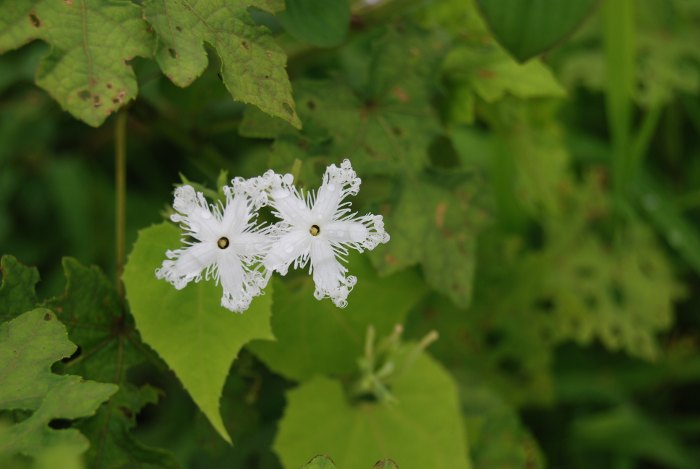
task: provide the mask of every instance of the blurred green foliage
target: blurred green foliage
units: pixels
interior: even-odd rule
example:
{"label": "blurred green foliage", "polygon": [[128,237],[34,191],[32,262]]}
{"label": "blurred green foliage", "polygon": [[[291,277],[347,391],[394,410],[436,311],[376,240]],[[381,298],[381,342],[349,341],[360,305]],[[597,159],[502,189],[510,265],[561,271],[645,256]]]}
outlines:
{"label": "blurred green foliage", "polygon": [[[261,0],[180,2],[176,0],[0,2],[0,160],[1,350],[30,351],[43,344],[42,327],[65,325],[64,348],[47,346],[41,377],[57,381],[75,375],[117,390],[103,405],[77,415],[67,397],[39,430],[74,435],[79,444],[65,451],[44,445],[11,460],[22,466],[64,464],[101,468],[131,467],[362,468],[374,464],[430,467],[519,468],[545,467],[692,468],[700,466],[700,221],[700,3],[696,0],[610,0],[573,2],[444,0],[330,1],[315,9],[300,1]],[[272,281],[272,290],[241,317],[220,309],[212,284],[191,285],[179,293],[151,273],[178,236],[172,226],[158,225],[169,212],[173,185],[187,180],[215,200],[230,177],[294,171],[300,187],[317,188],[325,166],[349,157],[364,183],[352,209],[383,214],[392,241],[367,255],[349,257],[349,270],[359,278],[346,310],[312,299],[312,282],[300,271]],[[126,246],[133,252],[126,270],[127,298],[116,285],[114,111],[127,114]],[[0,435],[38,420],[41,407],[0,402]],[[60,321],[37,321],[24,349],[8,331],[38,312]],[[11,390],[7,365],[21,362],[17,357],[0,361],[0,396]],[[373,383],[374,392],[356,394],[357,382]],[[433,330],[440,336],[436,343],[415,346]],[[58,382],[47,385],[47,396],[63,392]]]}

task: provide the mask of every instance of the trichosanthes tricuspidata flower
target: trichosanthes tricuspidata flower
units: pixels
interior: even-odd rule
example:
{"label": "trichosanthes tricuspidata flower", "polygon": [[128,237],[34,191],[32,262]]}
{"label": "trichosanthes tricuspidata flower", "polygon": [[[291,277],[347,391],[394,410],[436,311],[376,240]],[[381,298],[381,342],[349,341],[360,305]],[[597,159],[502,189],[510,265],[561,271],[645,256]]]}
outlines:
{"label": "trichosanthes tricuspidata flower", "polygon": [[224,186],[225,204],[209,205],[203,194],[187,184],[175,190],[173,207],[176,212],[171,216],[171,220],[179,224],[183,231],[183,248],[165,252],[168,258],[156,272],[157,278],[166,280],[178,289],[182,289],[191,281],[198,282],[203,278],[220,283],[223,289],[220,305],[234,312],[246,311],[254,297],[261,294],[270,277],[270,273],[261,262],[268,250],[272,239],[269,235],[272,227],[260,227],[255,225],[258,210],[267,198],[258,196],[246,179],[235,179],[232,187]]}
{"label": "trichosanthes tricuspidata flower", "polygon": [[264,266],[285,276],[292,262],[295,268],[304,268],[310,260],[310,269],[315,285],[314,295],[318,300],[329,297],[337,307],[347,306],[347,297],[357,280],[355,276],[347,275],[348,270],[340,261],[347,262],[348,248],[361,252],[374,249],[378,244],[389,242],[389,236],[385,231],[382,216],[370,214],[359,216],[351,211],[351,202],[344,199],[358,193],[361,182],[348,160],[344,160],[340,166],[330,165],[323,176],[323,182],[318,191],[300,192],[293,184],[292,174],[282,175],[269,172],[262,177],[270,183],[270,204],[275,214],[281,221],[275,225],[276,239],[263,261]]}

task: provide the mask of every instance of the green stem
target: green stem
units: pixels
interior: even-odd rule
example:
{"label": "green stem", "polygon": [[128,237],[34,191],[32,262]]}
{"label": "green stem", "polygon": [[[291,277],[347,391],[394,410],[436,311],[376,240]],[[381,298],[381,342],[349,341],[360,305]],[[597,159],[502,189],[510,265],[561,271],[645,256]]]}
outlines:
{"label": "green stem", "polygon": [[115,240],[116,238],[116,286],[119,297],[124,298],[124,287],[122,281],[125,259],[125,233],[126,229],[125,225],[126,203],[126,135],[127,115],[126,111],[122,111],[117,115],[115,123],[115,173],[116,207]]}
{"label": "green stem", "polygon": [[618,196],[624,197],[629,180],[630,173],[634,172],[631,143],[631,117],[632,111],[631,100],[635,83],[635,46],[634,42],[635,30],[634,4],[632,0],[607,0],[603,5],[603,33],[607,75],[606,94],[606,109],[609,128],[612,140],[613,157],[612,166],[614,188]]}

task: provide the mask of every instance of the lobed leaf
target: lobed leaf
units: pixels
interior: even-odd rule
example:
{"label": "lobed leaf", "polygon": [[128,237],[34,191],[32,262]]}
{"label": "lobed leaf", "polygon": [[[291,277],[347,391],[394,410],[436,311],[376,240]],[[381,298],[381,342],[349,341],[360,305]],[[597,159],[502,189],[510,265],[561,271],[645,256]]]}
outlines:
{"label": "lobed leaf", "polygon": [[87,381],[78,376],[53,374],[50,369],[54,361],[71,356],[77,347],[68,340],[65,328],[48,309],[34,309],[0,325],[0,398],[0,409],[14,410],[18,409],[34,411],[28,418],[8,427],[0,427],[0,459],[17,453],[40,458],[45,451],[65,450],[75,457],[88,449],[88,441],[76,429],[54,430],[48,426],[53,419],[74,419],[93,415],[99,406],[118,390],[117,385]]}
{"label": "lobed leaf", "polygon": [[3,2],[0,6],[0,53],[17,48],[33,40],[43,40],[51,46],[50,52],[40,62],[36,76],[36,83],[45,90],[67,111],[77,118],[94,127],[101,125],[108,116],[137,96],[137,82],[129,61],[137,56],[147,57],[151,55],[152,38],[138,6],[129,1],[85,0],[56,1],[48,0],[20,0]]}
{"label": "lobed leaf", "polygon": [[[333,455],[339,468],[353,468],[370,467],[378,460],[391,456],[399,466],[410,468],[445,467],[467,469],[470,465],[467,456],[466,438],[461,420],[456,388],[448,373],[425,354],[419,354],[410,367],[392,381],[391,391],[398,402],[394,405],[377,402],[350,403],[340,382],[318,376],[289,391],[287,410],[281,422],[274,446],[285,468],[295,468],[304,462],[310,453],[320,452]],[[405,347],[402,352],[409,353],[410,347]]]}
{"label": "lobed leaf", "polygon": [[106,405],[99,408],[94,417],[81,420],[75,424],[91,442],[87,456],[105,467],[120,467],[127,462],[140,461],[164,467],[178,467],[169,452],[145,446],[135,440],[129,431],[136,425],[136,416],[146,404],[157,402],[159,395],[157,390],[149,386],[138,388],[127,381],[126,374],[129,368],[143,361],[148,355],[135,330],[130,316],[126,315],[116,292],[110,281],[96,267],[88,268],[69,258],[64,259],[63,265],[67,281],[65,294],[40,303],[34,292],[34,286],[38,280],[36,269],[31,269],[23,266],[10,256],[4,256],[2,260],[3,274],[3,284],[0,288],[0,316],[17,317],[16,298],[24,298],[19,304],[33,303],[32,307],[41,304],[52,309],[68,328],[70,339],[79,346],[79,352],[54,367],[59,371],[73,373],[91,379],[119,384],[119,390],[111,397]]}
{"label": "lobed leaf", "polygon": [[320,47],[332,47],[341,43],[347,34],[350,22],[350,6],[348,0],[286,0],[286,9],[276,16],[287,32],[298,39]]}
{"label": "lobed leaf", "polygon": [[395,272],[417,263],[421,264],[427,282],[434,288],[446,294],[458,305],[467,306],[471,300],[473,279],[476,259],[476,236],[485,222],[487,213],[479,206],[477,183],[467,180],[453,188],[438,185],[429,181],[413,180],[403,188],[400,198],[391,209],[386,221],[387,229],[392,236],[392,242],[374,252],[372,258],[382,275]]}
{"label": "lobed leaf", "polygon": [[145,18],[152,26],[158,37],[155,57],[163,72],[177,85],[183,87],[192,83],[206,68],[207,58],[204,43],[210,44],[217,52],[221,61],[221,77],[226,87],[235,100],[254,105],[269,114],[285,120],[298,128],[302,125],[294,109],[290,83],[285,70],[286,56],[280,47],[276,45],[268,28],[255,24],[248,10],[252,6],[271,12],[281,9],[282,0],[146,0],[143,5]]}
{"label": "lobed leaf", "polygon": [[170,223],[162,223],[140,231],[125,268],[124,277],[128,300],[138,328],[146,343],[153,347],[173,370],[195,402],[221,436],[230,443],[230,438],[219,413],[219,402],[226,378],[232,363],[244,345],[253,339],[273,339],[270,323],[272,292],[268,289],[267,294],[256,299],[244,314],[234,314],[220,306],[221,290],[214,283],[205,281],[177,290],[169,283],[155,278],[155,271],[162,263],[166,250],[175,248],[180,242],[180,230]]}
{"label": "lobed leaf", "polygon": [[2,274],[2,282],[0,285],[0,318],[5,319],[10,319],[15,317],[28,310],[32,309],[37,305],[38,301],[35,290],[35,286],[39,280],[39,274],[37,269],[28,267],[23,265],[13,256],[5,255],[0,260],[0,271]]}

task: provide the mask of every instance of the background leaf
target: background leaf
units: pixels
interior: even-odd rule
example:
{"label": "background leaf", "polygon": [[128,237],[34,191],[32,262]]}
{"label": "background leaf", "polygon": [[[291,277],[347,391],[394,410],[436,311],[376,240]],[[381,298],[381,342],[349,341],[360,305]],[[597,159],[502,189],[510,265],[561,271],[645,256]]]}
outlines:
{"label": "background leaf", "polygon": [[134,328],[132,319],[125,312],[113,285],[97,267],[88,268],[69,258],[63,260],[66,285],[64,294],[40,303],[33,289],[38,280],[36,269],[27,268],[10,256],[3,256],[2,261],[4,280],[0,292],[0,316],[11,318],[18,315],[16,305],[41,305],[52,308],[57,315],[67,326],[70,339],[80,347],[78,352],[54,366],[57,371],[79,375],[85,378],[114,383],[119,386],[118,391],[112,395],[106,405],[100,407],[92,418],[81,420],[74,424],[91,442],[86,457],[105,467],[119,467],[128,462],[146,462],[160,467],[177,468],[177,464],[168,452],[143,445],[133,437],[130,432],[136,424],[136,417],[143,407],[158,402],[159,391],[151,386],[138,387],[128,382],[127,373],[136,365],[151,357],[152,353],[146,350]]}
{"label": "background leaf", "polygon": [[512,54],[520,61],[524,61],[549,49],[574,31],[592,10],[599,0],[572,0],[564,2],[556,0],[476,0],[486,21],[497,40]]}
{"label": "background leaf", "polygon": [[[136,97],[137,91],[136,78],[128,61],[137,56],[147,57],[151,55],[152,40],[138,6],[130,2],[108,2],[104,0],[88,0],[61,2],[46,0],[25,0],[18,2],[3,2],[0,6],[0,53],[17,48],[35,39],[44,40],[52,46],[49,54],[40,62],[36,77],[37,84],[48,92],[66,110],[77,118],[94,127],[101,125],[108,116]],[[104,33],[110,34],[106,39],[100,39]],[[103,41],[110,45],[106,48]]]}
{"label": "background leaf", "polygon": [[[379,402],[350,403],[340,383],[323,377],[315,377],[288,393],[288,405],[274,445],[285,468],[297,468],[313,451],[333,455],[338,468],[371,467],[376,461],[389,456],[401,467],[449,467],[463,469],[470,467],[467,457],[466,439],[460,418],[456,388],[450,377],[436,362],[421,353],[412,364],[392,382],[391,391],[398,402],[393,405]],[[408,354],[410,346],[403,351]]]}
{"label": "background leaf", "polygon": [[60,448],[74,455],[84,452],[88,446],[87,440],[76,429],[56,430],[48,427],[53,419],[73,419],[93,415],[98,407],[119,389],[116,385],[86,381],[78,376],[52,374],[50,368],[53,362],[72,355],[76,348],[68,339],[65,327],[60,323],[52,312],[46,309],[35,309],[0,325],[0,397],[0,409],[34,411],[28,418],[8,427],[0,427],[0,459],[17,453],[37,457],[45,451]]}
{"label": "background leaf", "polygon": [[352,373],[356,368],[356,360],[363,353],[367,327],[373,324],[379,336],[388,335],[396,325],[402,323],[407,313],[426,292],[425,286],[415,272],[409,271],[383,278],[377,276],[365,256],[357,255],[350,257],[349,270],[359,279],[348,299],[348,306],[341,310],[328,301],[318,301],[313,297],[314,286],[313,281],[305,275],[286,282],[275,279],[272,324],[275,341],[256,341],[250,344],[250,349],[262,359],[270,368],[292,379],[305,380],[317,374],[324,374],[337,376]]}
{"label": "background leaf", "polygon": [[297,39],[319,47],[332,47],[341,43],[347,34],[350,21],[350,6],[348,0],[286,0],[286,9],[277,15],[277,16],[285,30]]}
{"label": "background leaf", "polygon": [[180,229],[169,223],[164,223],[142,230],[125,267],[124,278],[128,300],[138,328],[146,343],[153,347],[173,370],[199,407],[222,437],[231,442],[220,415],[219,401],[227,374],[232,363],[242,346],[254,339],[273,339],[270,323],[270,312],[272,301],[272,293],[268,287],[267,294],[257,298],[244,314],[234,314],[220,306],[221,290],[211,282],[202,282],[190,285],[179,291],[166,282],[155,278],[155,269],[160,266],[168,249],[173,249],[180,244]]}
{"label": "background leaf", "polygon": [[221,78],[235,100],[255,105],[268,114],[284,119],[296,127],[301,127],[295,111],[289,81],[285,69],[286,57],[283,51],[276,45],[267,28],[256,24],[248,12],[248,7],[256,7],[266,11],[277,11],[282,4],[281,0],[238,0],[231,2],[220,0],[208,0],[195,2],[175,0],[147,0],[144,4],[144,15],[158,36],[156,59],[164,73],[178,86],[188,86],[205,70],[207,62],[204,41],[210,44],[216,49],[221,61]]}

